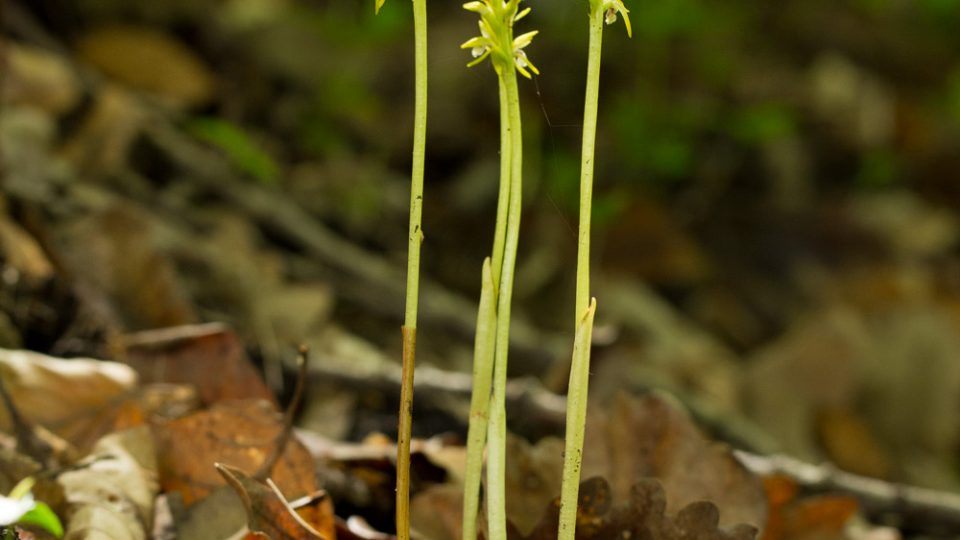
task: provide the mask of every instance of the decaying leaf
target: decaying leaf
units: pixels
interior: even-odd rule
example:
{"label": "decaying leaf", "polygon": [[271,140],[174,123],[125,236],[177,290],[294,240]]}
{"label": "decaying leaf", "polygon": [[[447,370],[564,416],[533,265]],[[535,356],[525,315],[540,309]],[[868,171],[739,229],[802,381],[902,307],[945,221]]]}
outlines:
{"label": "decaying leaf", "polygon": [[143,383],[182,383],[196,387],[201,401],[207,406],[220,401],[244,399],[263,399],[273,403],[275,399],[248,358],[239,339],[234,332],[219,324],[208,324],[139,332],[124,337],[125,362],[137,371]]}
{"label": "decaying leaf", "polygon": [[612,492],[616,499],[623,500],[629,497],[635,483],[644,478],[657,478],[662,484],[666,494],[666,512],[672,514],[697,501],[710,501],[719,507],[722,526],[746,523],[762,528],[765,522],[766,500],[760,481],[737,462],[727,447],[712,441],[705,436],[682,409],[656,394],[636,398],[621,393],[615,400],[611,410],[593,414],[588,422],[584,454],[583,477],[597,475],[610,479]]}
{"label": "decaying leaf", "polygon": [[109,433],[137,427],[153,421],[171,420],[196,410],[199,406],[196,389],[187,385],[161,384],[149,384],[138,388],[89,419],[83,432],[77,434],[72,441],[79,449],[88,449],[98,440]]}
{"label": "decaying leaf", "polygon": [[157,481],[156,454],[152,435],[147,427],[141,427],[108,435],[99,441],[86,459],[86,467],[62,473],[58,479],[64,488],[67,501],[72,508],[67,525],[67,538],[73,540],[110,538],[121,540],[146,540],[153,517],[153,504],[159,488]]}
{"label": "decaying leaf", "polygon": [[336,534],[332,504],[328,497],[322,497],[319,505],[300,510],[294,510],[274,483],[268,479],[266,485],[251,478],[242,471],[224,464],[216,463],[216,469],[239,496],[247,513],[248,519],[248,527],[251,532],[262,534],[273,540],[311,540],[319,538],[333,540]]}
{"label": "decaying leaf", "polygon": [[770,507],[767,525],[761,540],[802,540],[806,539],[829,540],[843,540],[848,538],[846,527],[851,518],[857,514],[859,507],[858,501],[851,496],[839,495],[820,495],[798,498],[799,488],[793,480],[781,475],[773,475],[763,479]]}
{"label": "decaying leaf", "polygon": [[81,57],[101,70],[109,76],[136,89],[150,92],[174,104],[189,107],[205,103],[211,98],[214,87],[213,76],[198,56],[180,42],[166,34],[148,27],[114,25],[97,29],[83,36],[78,45]]}
{"label": "decaying leaf", "polygon": [[539,523],[544,507],[560,494],[563,464],[563,441],[554,437],[547,437],[532,445],[520,437],[508,435],[507,444],[507,454],[511,458],[507,460],[506,481],[507,503],[507,518],[523,533],[528,533]]}
{"label": "decaying leaf", "polygon": [[[136,385],[137,377],[133,370],[122,364],[91,359],[60,359],[32,352],[0,349],[0,375],[16,406],[27,421],[43,426],[69,441],[79,440],[97,421],[98,415],[120,401]],[[8,431],[12,428],[8,412],[4,409],[0,413],[0,429]]]}
{"label": "decaying leaf", "polygon": [[458,485],[445,484],[430,487],[414,496],[411,501],[411,529],[423,537],[433,540],[457,540],[463,537],[462,527],[463,487]]}
{"label": "decaying leaf", "polygon": [[0,220],[0,252],[5,267],[16,272],[15,280],[25,279],[34,284],[41,284],[52,278],[54,271],[53,266],[44,253],[42,248],[36,240],[20,226],[3,216]]}
{"label": "decaying leaf", "polygon": [[[165,492],[177,492],[188,506],[209,494],[224,483],[213,465],[218,462],[230,463],[241,470],[256,471],[270,454],[283,427],[281,416],[270,403],[260,400],[223,402],[207,410],[155,426],[159,459],[160,482]],[[292,438],[269,475],[284,493],[293,498],[315,493],[318,489],[314,474],[313,458],[296,438]]]}
{"label": "decaying leaf", "polygon": [[129,203],[116,203],[81,218],[58,230],[55,243],[57,254],[89,298],[88,302],[102,304],[122,330],[128,331],[191,324],[198,318],[182,284],[171,259],[161,245],[161,227],[145,208]]}
{"label": "decaying leaf", "polygon": [[80,81],[66,60],[55,54],[40,48],[13,42],[0,44],[5,50],[6,61],[4,77],[0,78],[0,92],[6,105],[29,105],[55,115],[63,114],[75,106],[81,96]]}
{"label": "decaying leaf", "polygon": [[[740,524],[725,528],[720,527],[720,512],[714,504],[704,501],[692,502],[682,507],[673,515],[666,514],[667,498],[661,485],[655,480],[647,479],[634,484],[627,498],[619,499],[615,497],[609,484],[603,478],[591,478],[581,484],[578,507],[576,538],[580,540],[634,539],[657,540],[751,540],[755,538],[757,530],[752,526]],[[544,517],[535,530],[528,536],[521,535],[514,530],[510,538],[528,540],[550,540],[557,537],[559,514],[559,498],[550,504]]]}

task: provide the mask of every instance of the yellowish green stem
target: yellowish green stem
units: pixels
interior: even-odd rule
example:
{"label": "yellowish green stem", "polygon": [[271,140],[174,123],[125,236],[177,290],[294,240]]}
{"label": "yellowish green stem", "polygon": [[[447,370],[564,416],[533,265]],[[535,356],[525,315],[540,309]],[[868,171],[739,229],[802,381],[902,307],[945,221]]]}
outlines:
{"label": "yellowish green stem", "polygon": [[403,357],[397,455],[396,519],[397,535],[399,540],[409,540],[410,534],[409,514],[410,462],[410,449],[417,317],[419,290],[420,247],[423,237],[421,222],[423,198],[427,104],[427,23],[426,0],[413,0],[415,56],[415,98],[413,152],[411,179],[410,214],[408,237],[408,260],[404,325],[402,329],[403,341]]}

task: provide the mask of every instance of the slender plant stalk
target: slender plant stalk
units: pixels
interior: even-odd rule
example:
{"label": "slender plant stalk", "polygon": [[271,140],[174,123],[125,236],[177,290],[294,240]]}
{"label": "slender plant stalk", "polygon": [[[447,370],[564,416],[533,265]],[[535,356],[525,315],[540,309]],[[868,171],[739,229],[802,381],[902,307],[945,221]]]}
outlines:
{"label": "slender plant stalk", "polygon": [[574,540],[576,529],[576,521],[589,381],[590,347],[593,320],[596,307],[595,301],[588,305],[590,292],[590,239],[596,126],[599,96],[599,76],[602,46],[603,16],[600,7],[593,7],[590,14],[587,77],[586,84],[582,140],[578,248],[576,281],[575,336],[568,388],[566,420],[565,445],[558,532],[558,540]]}
{"label": "slender plant stalk", "polygon": [[566,420],[566,433],[558,540],[574,540],[575,532],[588,392],[592,329],[596,308],[596,299],[590,300],[590,255],[591,221],[596,129],[599,98],[599,82],[601,59],[603,24],[615,22],[618,14],[623,15],[628,35],[631,31],[628,12],[621,0],[590,0],[588,59],[582,140],[578,249],[575,312],[576,316],[574,345],[568,389]]}
{"label": "slender plant stalk", "polygon": [[590,295],[590,253],[592,201],[596,130],[599,96],[599,81],[603,25],[603,15],[596,10],[591,14],[590,23],[588,57],[582,139],[578,244],[577,268],[576,279],[575,327],[580,325],[580,320],[588,307]]}
{"label": "slender plant stalk", "polygon": [[482,284],[475,341],[473,372],[473,391],[471,396],[470,413],[467,440],[467,458],[464,481],[464,499],[462,533],[463,539],[475,539],[477,534],[477,517],[479,509],[479,494],[481,483],[484,446],[486,442],[489,415],[490,391],[493,373],[496,330],[496,306],[495,289],[490,256],[484,260],[482,275]]}
{"label": "slender plant stalk", "polygon": [[522,199],[522,133],[516,72],[511,68],[500,72],[500,78],[505,88],[508,106],[508,128],[511,144],[510,169],[510,193],[503,265],[498,298],[493,392],[488,437],[487,487],[488,491],[488,529],[491,540],[502,540],[506,538],[506,490],[505,486],[506,460],[506,403],[507,363],[512,292],[519,236]]}
{"label": "slender plant stalk", "polygon": [[[406,293],[405,318],[402,330],[402,373],[397,452],[396,525],[398,540],[410,540],[409,498],[410,480],[410,448],[412,420],[413,393],[419,284],[420,248],[423,237],[421,222],[422,213],[427,109],[427,23],[426,0],[413,0],[415,55],[415,99],[413,153],[411,179],[410,212],[408,239],[408,259]],[[382,1],[378,0],[378,8]]]}
{"label": "slender plant stalk", "polygon": [[594,298],[579,320],[574,341],[569,389],[567,396],[566,435],[558,534],[558,540],[571,540],[575,539],[578,496],[582,459],[582,450],[584,438],[588,392],[590,351],[594,315],[596,310],[596,301]]}
{"label": "slender plant stalk", "polygon": [[509,205],[511,178],[511,162],[512,148],[510,134],[509,115],[508,111],[509,105],[505,86],[502,82],[498,84],[499,92],[500,124],[500,177],[496,218],[492,255],[492,269],[495,291],[499,290],[504,254],[504,248],[507,226],[507,214]]}

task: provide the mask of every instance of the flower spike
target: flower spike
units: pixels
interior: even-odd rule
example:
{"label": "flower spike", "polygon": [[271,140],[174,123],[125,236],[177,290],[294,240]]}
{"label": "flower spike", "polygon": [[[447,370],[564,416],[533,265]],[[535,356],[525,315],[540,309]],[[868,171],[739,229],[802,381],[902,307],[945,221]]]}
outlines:
{"label": "flower spike", "polygon": [[481,34],[463,43],[460,48],[470,49],[474,59],[467,66],[472,67],[490,56],[495,68],[499,72],[512,66],[525,77],[530,78],[530,73],[539,74],[538,70],[531,62],[523,49],[530,44],[537,31],[528,32],[515,39],[513,37],[513,23],[521,19],[531,12],[531,8],[519,9],[520,0],[473,0],[462,5],[464,9],[480,15],[479,25]]}

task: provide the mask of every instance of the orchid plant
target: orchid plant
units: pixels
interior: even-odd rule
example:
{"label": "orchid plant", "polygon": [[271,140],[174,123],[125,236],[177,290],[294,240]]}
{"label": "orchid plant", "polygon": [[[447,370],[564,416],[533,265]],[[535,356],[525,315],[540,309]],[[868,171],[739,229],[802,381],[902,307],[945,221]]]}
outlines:
{"label": "orchid plant", "polygon": [[468,436],[468,451],[464,490],[463,539],[476,539],[480,485],[485,444],[487,452],[487,537],[493,540],[506,539],[505,483],[506,423],[505,399],[511,301],[519,234],[522,198],[522,134],[517,72],[527,78],[540,73],[524,51],[538,32],[533,31],[514,37],[514,24],[530,13],[530,8],[520,9],[520,0],[474,0],[463,5],[465,9],[479,15],[479,35],[468,40],[460,47],[470,50],[474,58],[467,66],[474,66],[489,58],[499,82],[501,157],[499,193],[492,254],[484,261],[474,356],[474,380]]}
{"label": "orchid plant", "polygon": [[559,540],[573,540],[575,535],[578,497],[587,406],[591,342],[593,321],[596,310],[596,300],[590,298],[590,236],[596,128],[599,97],[599,78],[603,25],[615,23],[622,15],[628,36],[633,36],[627,9],[621,0],[590,0],[588,60],[582,138],[578,248],[576,291],[576,327],[567,399],[565,448],[558,536]]}

